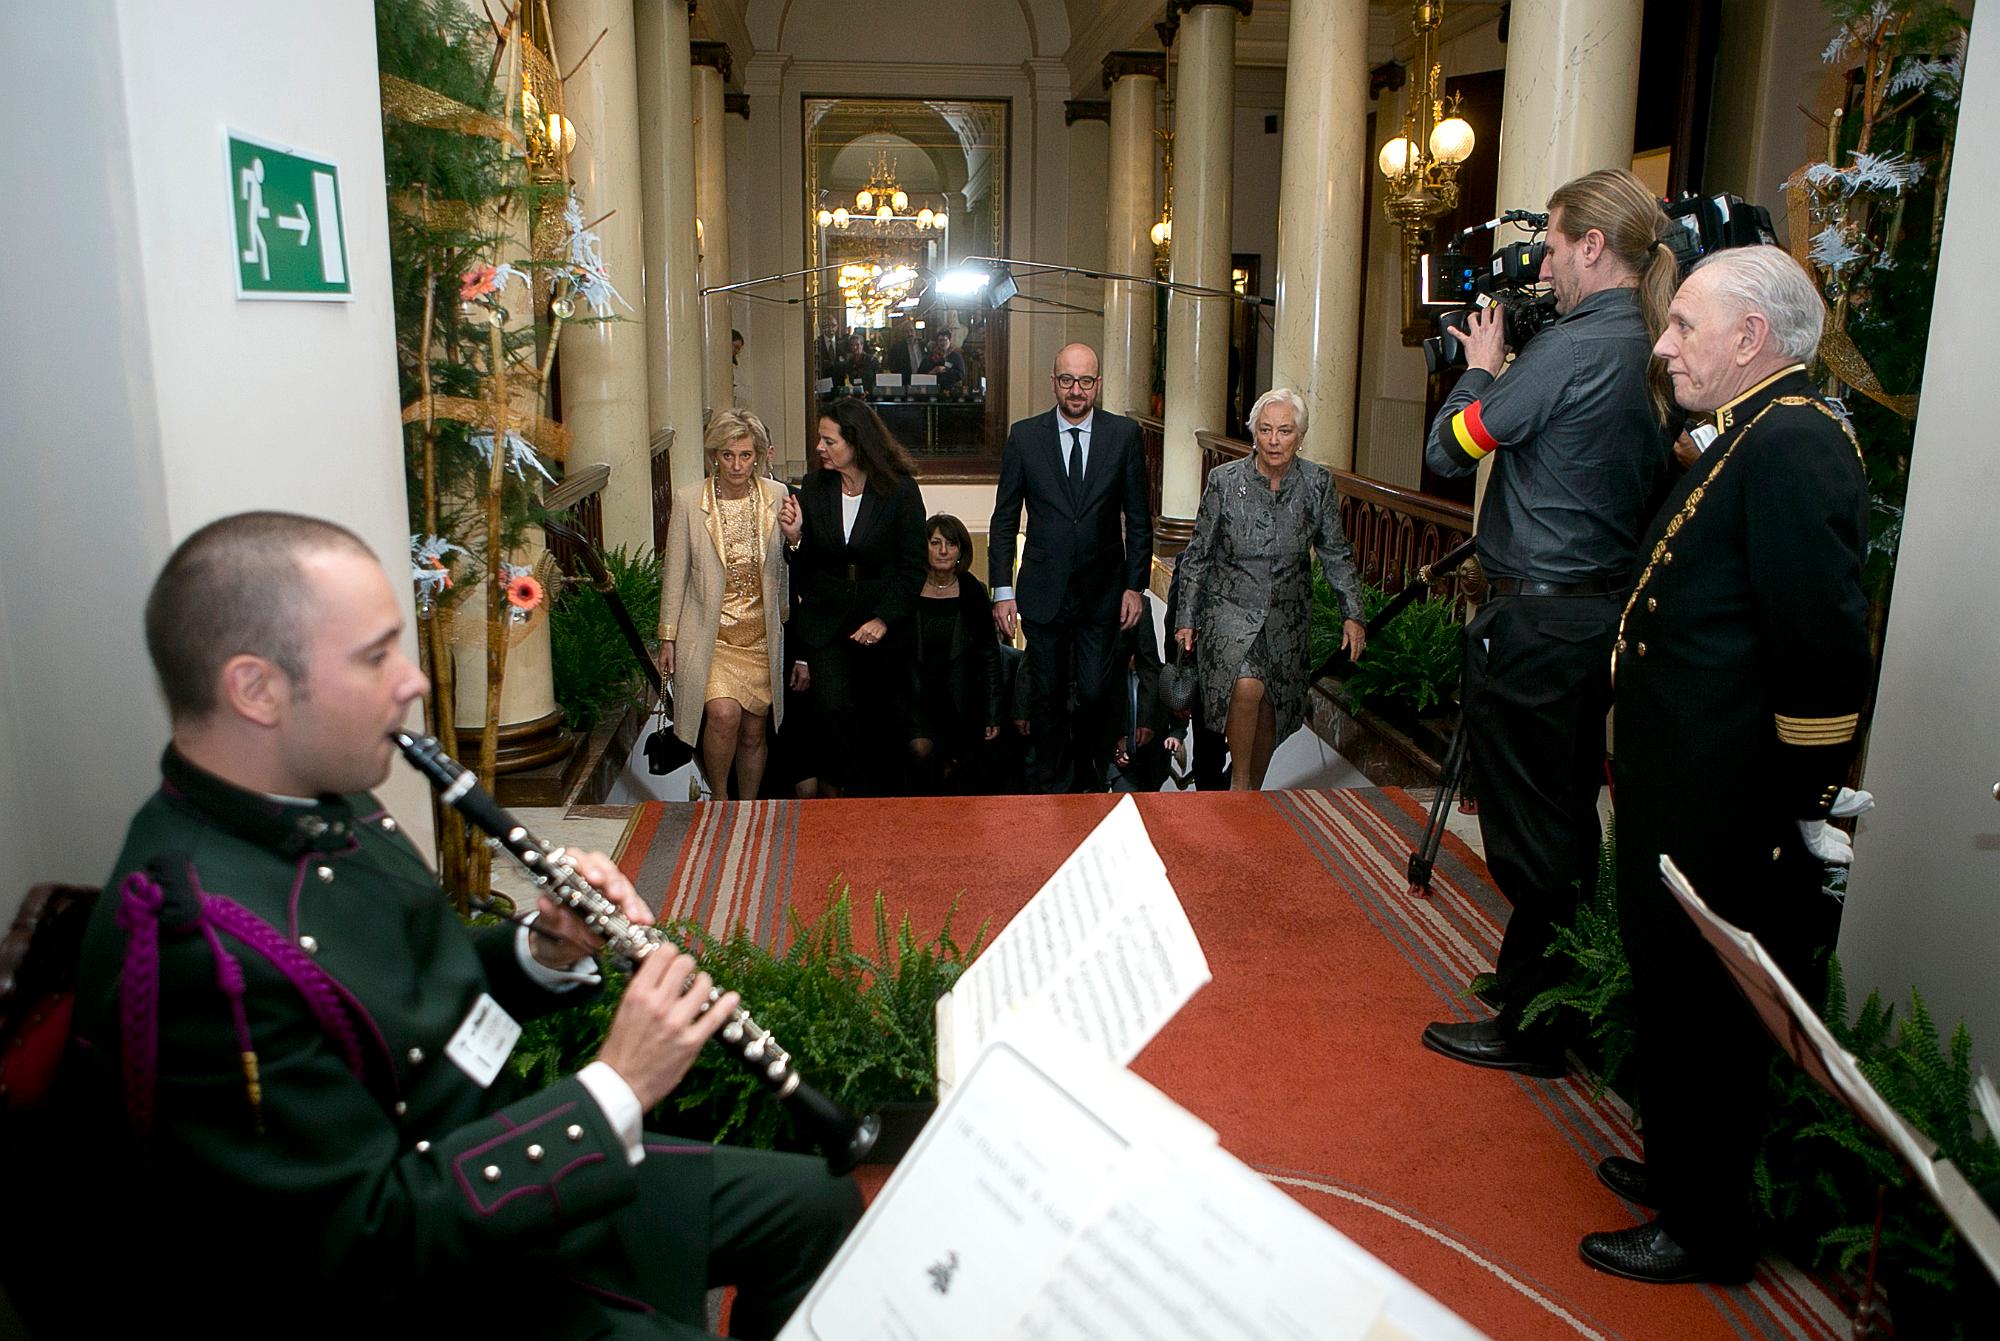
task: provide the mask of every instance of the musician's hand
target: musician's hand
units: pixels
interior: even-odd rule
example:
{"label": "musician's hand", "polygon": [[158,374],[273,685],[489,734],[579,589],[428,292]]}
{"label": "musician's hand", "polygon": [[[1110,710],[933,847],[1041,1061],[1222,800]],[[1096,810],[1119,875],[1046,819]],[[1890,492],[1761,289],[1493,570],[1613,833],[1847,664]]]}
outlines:
{"label": "musician's hand", "polygon": [[[540,913],[530,938],[531,953],[545,967],[569,971],[603,945],[603,938],[590,930],[579,916],[545,893],[538,900]],[[629,881],[610,858],[600,853],[579,851],[569,854],[580,876],[613,901],[628,920],[641,925],[652,925],[655,917]]]}
{"label": "musician's hand", "polygon": [[644,1112],[656,1107],[682,1081],[704,1043],[726,1024],[739,999],[734,992],[727,993],[705,1014],[700,1009],[714,986],[707,973],[699,971],[695,960],[670,943],[663,943],[643,960],[630,979],[597,1058],[611,1066],[632,1088]]}

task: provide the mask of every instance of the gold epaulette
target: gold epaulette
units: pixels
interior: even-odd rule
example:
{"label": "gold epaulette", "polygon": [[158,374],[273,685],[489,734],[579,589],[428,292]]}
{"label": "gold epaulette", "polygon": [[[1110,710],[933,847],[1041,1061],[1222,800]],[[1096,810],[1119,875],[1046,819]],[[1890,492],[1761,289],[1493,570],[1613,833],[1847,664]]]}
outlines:
{"label": "gold epaulette", "polygon": [[1773,714],[1780,743],[1797,746],[1824,746],[1845,744],[1854,740],[1860,715],[1856,712],[1838,716],[1810,718]]}

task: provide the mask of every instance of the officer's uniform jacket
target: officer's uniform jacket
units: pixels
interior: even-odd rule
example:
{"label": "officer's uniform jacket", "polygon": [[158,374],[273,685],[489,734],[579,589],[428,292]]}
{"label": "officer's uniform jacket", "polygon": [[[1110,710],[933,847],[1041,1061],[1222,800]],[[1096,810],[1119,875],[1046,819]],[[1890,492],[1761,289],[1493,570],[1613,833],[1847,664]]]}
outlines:
{"label": "officer's uniform jacket", "polygon": [[1673,815],[1676,842],[1768,864],[1801,853],[1795,820],[1825,817],[1852,759],[1873,674],[1861,573],[1866,548],[1868,494],[1852,432],[1815,393],[1802,367],[1793,365],[1717,411],[1718,437],[1666,500],[1644,545],[1644,561],[1625,610],[1614,652],[1616,758],[1621,786],[1618,809]]}
{"label": "officer's uniform jacket", "polygon": [[[471,1335],[569,1335],[605,1325],[562,1284],[592,1260],[591,1243],[614,1232],[600,1217],[634,1200],[641,1171],[595,1102],[574,1076],[531,1094],[505,1070],[485,1089],[445,1055],[446,1045],[485,992],[518,1021],[590,997],[537,985],[516,958],[514,926],[467,933],[414,848],[372,796],[324,797],[314,805],[284,804],[234,788],[167,751],[162,789],[139,811],[85,939],[76,1026],[101,1108],[126,1112],[126,1131],[103,1138],[124,1196],[120,1222],[160,1236],[132,1240],[148,1254],[188,1253],[226,1278],[216,1317],[246,1298],[291,1300],[287,1320],[265,1318],[275,1334],[298,1334],[347,1311],[448,1320]],[[254,1082],[236,1044],[245,1035],[256,1062]],[[142,944],[157,934],[157,975]],[[255,918],[224,917],[225,899]]]}

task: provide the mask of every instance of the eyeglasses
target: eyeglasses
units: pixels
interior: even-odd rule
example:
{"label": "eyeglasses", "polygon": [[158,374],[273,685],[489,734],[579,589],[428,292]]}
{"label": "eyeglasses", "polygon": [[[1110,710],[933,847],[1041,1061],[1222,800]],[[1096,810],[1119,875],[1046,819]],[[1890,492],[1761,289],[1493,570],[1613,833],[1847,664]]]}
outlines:
{"label": "eyeglasses", "polygon": [[1057,386],[1064,390],[1080,388],[1086,391],[1094,390],[1101,378],[1095,376],[1079,376],[1068,374],[1057,374],[1054,379]]}

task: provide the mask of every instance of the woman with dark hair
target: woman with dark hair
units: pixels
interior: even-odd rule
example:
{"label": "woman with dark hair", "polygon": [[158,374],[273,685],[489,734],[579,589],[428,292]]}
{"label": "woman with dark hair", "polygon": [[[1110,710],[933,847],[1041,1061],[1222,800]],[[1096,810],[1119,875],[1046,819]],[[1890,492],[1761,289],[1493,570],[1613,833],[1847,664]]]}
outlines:
{"label": "woman with dark hair", "polygon": [[793,680],[808,692],[813,723],[811,770],[819,779],[821,795],[885,795],[899,790],[910,661],[914,644],[910,628],[924,574],[923,505],[907,454],[872,409],[860,400],[845,396],[826,405],[818,426],[817,465],[800,488],[798,511],[781,523],[799,602],[791,648]]}
{"label": "woman with dark hair", "polygon": [[987,789],[991,744],[999,732],[1001,709],[998,641],[986,587],[970,573],[972,543],[964,524],[955,516],[939,513],[926,522],[926,573],[917,609],[910,740],[915,790],[935,794],[971,794]]}

